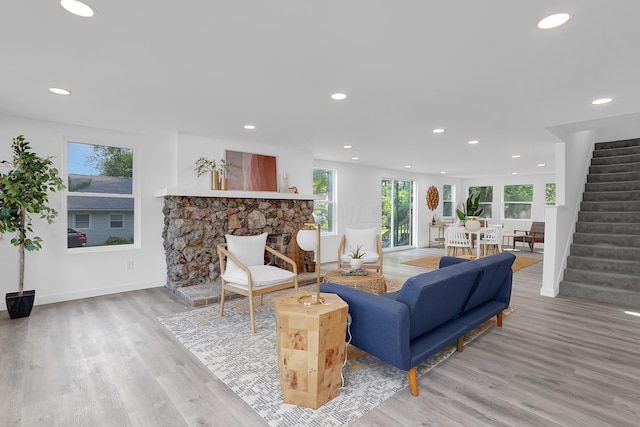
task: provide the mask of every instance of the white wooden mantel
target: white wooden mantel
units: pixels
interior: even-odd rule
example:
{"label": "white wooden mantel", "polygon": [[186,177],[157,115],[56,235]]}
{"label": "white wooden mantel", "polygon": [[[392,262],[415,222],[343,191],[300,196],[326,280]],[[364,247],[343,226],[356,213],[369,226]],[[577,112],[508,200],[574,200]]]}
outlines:
{"label": "white wooden mantel", "polygon": [[153,197],[185,196],[190,197],[225,198],[256,199],[298,200],[320,200],[322,196],[311,194],[300,194],[279,192],[259,191],[218,190],[211,190],[199,188],[165,188],[154,191]]}

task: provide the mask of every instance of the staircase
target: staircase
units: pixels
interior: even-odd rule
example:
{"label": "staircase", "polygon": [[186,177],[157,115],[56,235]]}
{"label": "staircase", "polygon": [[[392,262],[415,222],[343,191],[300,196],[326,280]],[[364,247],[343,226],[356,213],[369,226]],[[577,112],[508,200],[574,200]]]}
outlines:
{"label": "staircase", "polygon": [[596,144],[587,179],[572,245],[564,274],[564,279],[560,284],[560,294],[632,307],[640,308],[640,139],[627,140],[601,143]]}

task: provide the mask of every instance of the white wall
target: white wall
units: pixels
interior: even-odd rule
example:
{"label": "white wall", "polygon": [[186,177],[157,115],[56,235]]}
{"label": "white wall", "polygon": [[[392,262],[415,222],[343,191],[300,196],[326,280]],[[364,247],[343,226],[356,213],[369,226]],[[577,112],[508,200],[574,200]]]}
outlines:
{"label": "white wall", "polygon": [[[38,219],[34,220],[34,232],[43,238],[43,249],[38,252],[26,252],[25,289],[36,289],[36,305],[153,287],[164,286],[166,279],[166,268],[162,237],[163,223],[163,199],[152,197],[155,191],[165,187],[210,188],[209,177],[197,177],[194,168],[194,161],[201,156],[218,159],[224,157],[225,150],[230,149],[277,156],[279,176],[286,170],[291,185],[296,185],[301,193],[312,194],[313,157],[310,151],[285,149],[258,143],[226,141],[183,134],[144,135],[27,119],[0,115],[0,160],[11,159],[11,139],[22,133],[30,141],[35,152],[43,156],[54,156],[54,163],[66,181],[66,144],[67,139],[82,142],[133,147],[140,180],[135,184],[139,195],[136,207],[142,218],[136,232],[136,242],[133,247],[83,248],[67,250],[66,216],[64,210],[66,205],[65,192],[50,194],[50,205],[61,213],[52,227]],[[0,282],[0,293],[16,292],[18,284],[18,251],[10,242],[11,236],[5,236],[0,242],[0,270],[3,276]],[[128,270],[126,265],[133,260],[134,270]],[[3,298],[0,310],[6,309]]]}
{"label": "white wall", "polygon": [[[434,213],[442,218],[442,184],[460,185],[460,179],[450,178],[440,174],[434,175],[419,174],[406,171],[389,170],[338,162],[315,160],[315,167],[335,170],[338,188],[337,199],[338,208],[337,215],[337,226],[334,234],[322,236],[322,262],[337,261],[337,252],[340,240],[346,228],[358,228],[377,227],[380,231],[381,225],[381,180],[386,179],[411,180],[415,182],[415,197],[417,208],[414,212],[414,228],[417,232],[417,240],[415,246],[423,247],[428,245],[428,225],[432,218]],[[438,207],[435,211],[430,211],[426,205],[426,194],[428,189],[432,184],[438,188],[440,199]]]}
{"label": "white wall", "polygon": [[[73,250],[67,250],[66,216],[64,192],[50,194],[50,205],[59,211],[59,216],[51,226],[38,218],[34,219],[34,233],[44,239],[43,248],[38,252],[27,252],[25,264],[25,289],[36,289],[36,304],[41,304],[164,285],[166,275],[161,234],[163,225],[162,200],[150,197],[155,189],[169,185],[169,178],[164,172],[170,169],[170,157],[165,155],[173,143],[171,135],[141,135],[4,116],[0,116],[0,159],[10,160],[12,155],[10,148],[12,138],[23,133],[36,153],[42,156],[54,156],[53,160],[66,182],[66,142],[68,138],[81,142],[122,145],[133,147],[142,179],[136,184],[140,197],[137,207],[143,220],[142,225],[136,232],[136,245],[125,249],[108,248],[104,249],[84,248]],[[0,284],[0,293],[17,291],[18,282],[18,249],[9,243],[12,236],[6,235],[0,243],[0,270],[4,274]],[[126,264],[133,260],[134,269],[129,271]],[[6,309],[3,298],[1,309]]]}
{"label": "white wall", "polygon": [[[493,199],[492,208],[493,218],[488,222],[491,224],[503,224],[505,231],[520,230],[529,230],[531,225],[532,221],[545,221],[545,205],[546,183],[556,183],[555,174],[550,173],[542,175],[512,175],[499,177],[481,178],[473,178],[463,179],[462,184],[462,192],[459,201],[466,199],[469,187],[480,186],[493,186]],[[533,193],[532,220],[507,219],[503,218],[504,185],[526,185],[533,184]]]}
{"label": "white wall", "polygon": [[227,149],[258,154],[276,156],[279,189],[283,184],[283,173],[287,173],[290,186],[296,186],[300,194],[312,194],[312,179],[313,161],[312,152],[308,150],[294,150],[287,148],[260,143],[243,141],[229,141],[180,133],[178,139],[177,159],[176,163],[177,173],[177,186],[181,188],[196,188],[211,189],[209,174],[198,177],[194,170],[195,161],[201,157],[218,160],[225,158],[225,153]]}

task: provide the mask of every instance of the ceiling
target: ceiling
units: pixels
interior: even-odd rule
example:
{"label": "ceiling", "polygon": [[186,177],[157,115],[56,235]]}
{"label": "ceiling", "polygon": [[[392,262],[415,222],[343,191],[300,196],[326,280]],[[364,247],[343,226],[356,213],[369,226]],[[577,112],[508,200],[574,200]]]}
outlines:
{"label": "ceiling", "polygon": [[[446,173],[456,177],[554,173],[554,144],[561,140],[549,130],[604,118],[637,117],[640,110],[640,0],[485,0],[415,1],[345,0],[181,0],[86,0],[96,11],[94,18],[81,18],[67,13],[56,0],[11,0],[0,5],[0,113],[73,124],[146,133],[179,132],[234,141],[242,140],[314,151],[314,158],[402,170],[409,164],[416,173]],[[562,10],[573,16],[566,25],[545,32],[535,27],[539,19]],[[69,88],[71,96],[52,95],[48,87]],[[592,99],[612,96],[613,102],[595,107]],[[344,102],[329,99],[335,91],[349,94]],[[245,123],[256,125],[256,130],[243,130]],[[433,134],[433,128],[446,128],[443,134]],[[468,140],[479,140],[479,145],[467,145]]]}

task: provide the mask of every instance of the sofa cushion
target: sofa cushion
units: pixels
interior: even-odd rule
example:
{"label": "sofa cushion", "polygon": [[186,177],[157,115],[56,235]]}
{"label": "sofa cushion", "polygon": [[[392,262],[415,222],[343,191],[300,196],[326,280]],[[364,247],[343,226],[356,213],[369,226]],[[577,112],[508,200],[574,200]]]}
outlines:
{"label": "sofa cushion", "polygon": [[498,296],[498,291],[502,289],[502,285],[505,280],[511,281],[512,267],[515,257],[512,253],[505,252],[476,260],[471,262],[482,268],[482,274],[474,291],[463,308],[463,312],[469,310],[485,302],[499,298],[508,306],[510,295],[511,287],[509,287],[508,294]]}
{"label": "sofa cushion", "polygon": [[464,305],[481,272],[481,268],[474,263],[469,262],[451,266],[414,276],[407,280],[401,289],[394,298],[408,306],[410,313],[410,339],[415,338],[458,316]]}
{"label": "sofa cushion", "polygon": [[[238,236],[227,234],[225,236],[227,244],[227,250],[241,262],[246,266],[260,265],[264,265],[265,246],[268,233],[265,232],[261,234],[252,236]],[[228,258],[225,272],[240,268],[236,263],[229,259]]]}
{"label": "sofa cushion", "polygon": [[[377,253],[368,252],[364,252],[362,257],[360,258],[362,259],[364,264],[374,264],[378,262],[380,257]],[[343,255],[341,258],[341,262],[347,264],[351,261],[351,257],[348,253],[347,255]]]}

